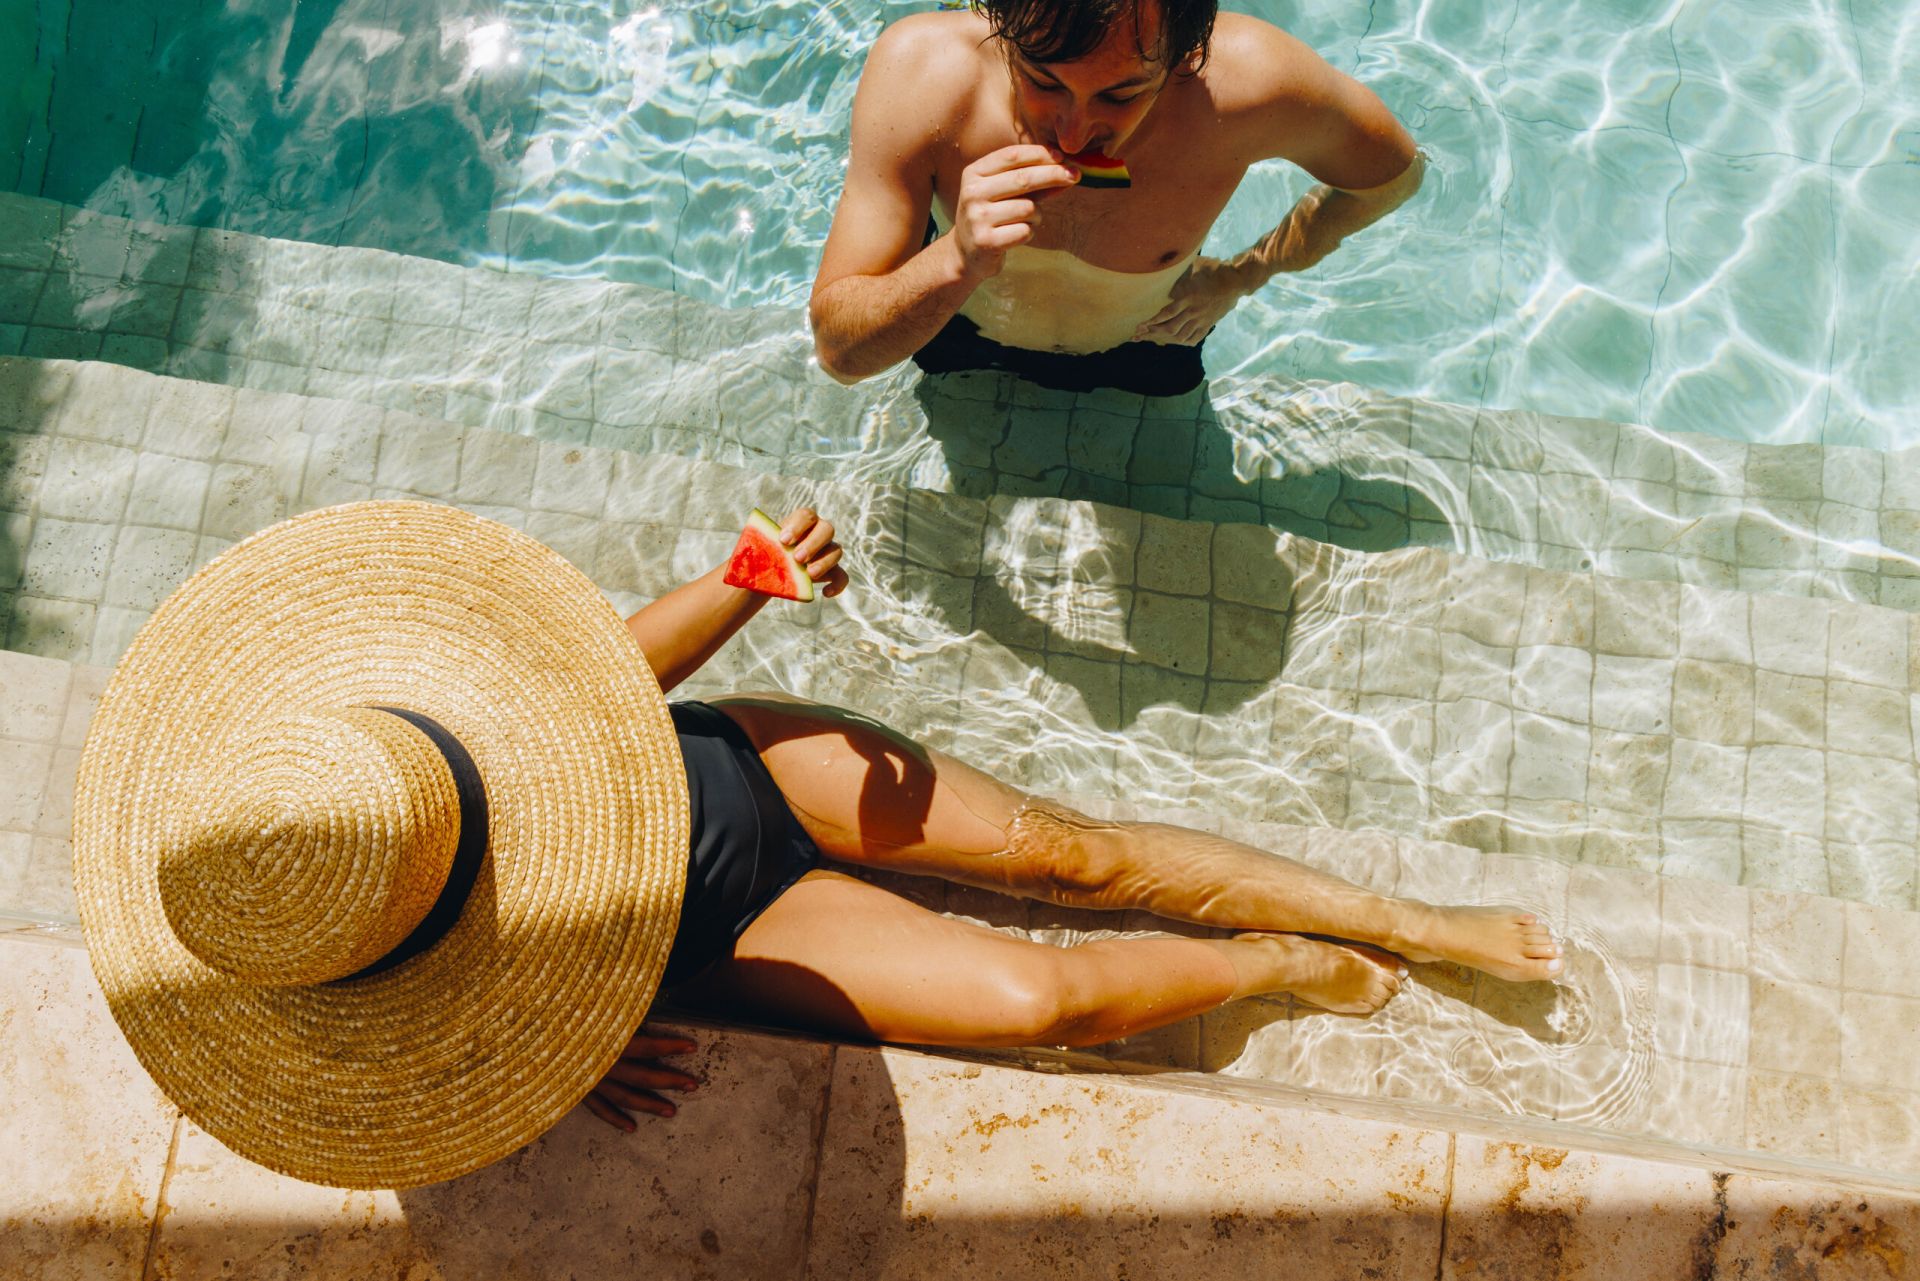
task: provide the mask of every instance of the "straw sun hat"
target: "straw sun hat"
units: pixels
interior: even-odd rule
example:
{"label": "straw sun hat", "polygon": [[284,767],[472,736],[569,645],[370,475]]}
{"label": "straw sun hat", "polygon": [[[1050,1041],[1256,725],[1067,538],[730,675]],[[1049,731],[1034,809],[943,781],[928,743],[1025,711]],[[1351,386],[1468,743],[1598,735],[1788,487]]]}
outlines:
{"label": "straw sun hat", "polygon": [[374,501],[315,511],[264,530],[222,554],[172,594],[136,637],[105,690],[81,759],[74,825],[75,891],[94,968],[114,1016],[143,1065],[184,1114],[241,1155],[297,1178],[342,1187],[407,1187],[461,1175],[518,1149],[578,1104],[616,1059],[654,995],[677,922],[689,838],[685,777],[665,701],[637,645],[594,585],[553,551],[505,526],[447,507]]}

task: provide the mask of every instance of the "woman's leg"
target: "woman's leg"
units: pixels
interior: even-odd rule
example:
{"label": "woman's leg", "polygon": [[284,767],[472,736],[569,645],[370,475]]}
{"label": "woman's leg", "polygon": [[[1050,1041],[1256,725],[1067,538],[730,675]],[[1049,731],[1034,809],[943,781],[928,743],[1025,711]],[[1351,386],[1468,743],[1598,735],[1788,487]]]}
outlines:
{"label": "woman's leg", "polygon": [[1310,866],[1218,837],[1164,824],[1093,821],[1050,802],[1038,801],[964,764],[851,713],[795,701],[755,697],[716,703],[743,727],[810,835],[830,857],[868,866],[929,875],[1064,905],[1113,909],[1140,908],[1171,918],[1231,929],[1332,935],[1381,947],[1415,960],[1450,959],[1514,981],[1548,979],[1560,969],[1560,948],[1533,915],[1506,908],[1442,907],[1384,896]]}
{"label": "woman's leg", "polygon": [[1292,990],[1338,1012],[1371,1013],[1398,989],[1398,975],[1349,948],[1285,935],[1216,940],[1165,938],[1113,940],[1062,948],[1020,940],[928,911],[884,889],[832,871],[811,871],[770,905],[741,935],[730,958],[678,993],[695,1001],[763,1019],[881,1040],[957,1046],[1086,1045],[1116,1039],[1203,1013],[1239,996]]}

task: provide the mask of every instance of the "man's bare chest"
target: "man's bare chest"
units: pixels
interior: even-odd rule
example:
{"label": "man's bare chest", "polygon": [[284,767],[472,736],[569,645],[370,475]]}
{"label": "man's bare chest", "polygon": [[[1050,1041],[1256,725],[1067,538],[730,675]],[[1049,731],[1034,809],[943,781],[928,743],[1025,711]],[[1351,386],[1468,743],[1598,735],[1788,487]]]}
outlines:
{"label": "man's bare chest", "polygon": [[[1060,189],[1040,199],[1041,219],[1032,246],[1067,251],[1095,266],[1123,272],[1159,271],[1196,253],[1244,174],[1243,168],[1198,157],[1183,158],[1174,148],[1158,146],[1134,151],[1126,157],[1133,184],[1125,189]],[[936,167],[935,196],[946,219],[954,214],[963,168],[974,158],[1016,141],[1009,127],[1002,141],[968,138]]]}

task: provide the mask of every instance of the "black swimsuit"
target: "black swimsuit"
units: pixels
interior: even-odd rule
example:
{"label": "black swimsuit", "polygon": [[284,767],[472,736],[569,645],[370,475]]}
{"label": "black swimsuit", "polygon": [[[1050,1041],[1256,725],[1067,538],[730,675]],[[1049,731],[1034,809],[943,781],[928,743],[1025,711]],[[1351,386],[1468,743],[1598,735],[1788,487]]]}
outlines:
{"label": "black swimsuit", "polygon": [[687,777],[691,818],[689,864],[680,920],[662,984],[670,986],[689,980],[727,955],[742,932],[775,899],[821,861],[821,853],[797,821],[743,729],[724,713],[699,701],[670,704]]}

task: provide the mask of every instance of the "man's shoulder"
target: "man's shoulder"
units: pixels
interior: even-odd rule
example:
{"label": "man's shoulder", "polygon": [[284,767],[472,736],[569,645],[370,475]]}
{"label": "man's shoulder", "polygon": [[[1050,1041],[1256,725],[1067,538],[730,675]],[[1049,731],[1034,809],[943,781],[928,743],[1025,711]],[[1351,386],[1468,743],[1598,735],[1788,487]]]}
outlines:
{"label": "man's shoulder", "polygon": [[1214,104],[1223,112],[1262,111],[1296,106],[1307,107],[1320,97],[1324,77],[1340,75],[1308,45],[1270,22],[1242,14],[1222,13],[1216,23],[1204,72]]}
{"label": "man's shoulder", "polygon": [[862,92],[877,100],[912,106],[915,118],[925,123],[929,132],[939,132],[974,101],[982,79],[981,43],[988,35],[985,20],[968,11],[936,11],[911,15],[893,22],[876,38],[862,73]]}
{"label": "man's shoulder", "polygon": [[875,40],[862,76],[909,79],[931,79],[935,85],[970,85],[978,80],[980,69],[979,49],[989,30],[984,18],[965,10],[959,11],[931,11],[909,15],[888,25]]}

